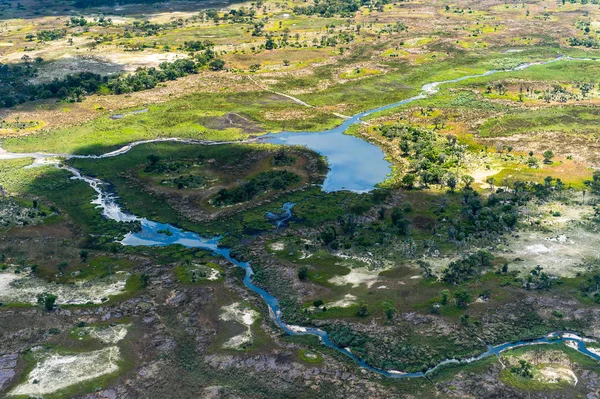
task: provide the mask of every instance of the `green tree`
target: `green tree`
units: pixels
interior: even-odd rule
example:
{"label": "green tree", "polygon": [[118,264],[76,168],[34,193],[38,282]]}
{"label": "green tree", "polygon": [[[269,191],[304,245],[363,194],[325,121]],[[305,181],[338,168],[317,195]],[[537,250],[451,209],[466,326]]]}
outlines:
{"label": "green tree", "polygon": [[274,41],[271,36],[267,36],[267,39],[265,43],[265,49],[270,50],[274,49],[276,46],[275,42]]}
{"label": "green tree", "polygon": [[474,177],[473,177],[469,175],[463,175],[461,179],[465,185],[465,189],[471,189],[471,186],[475,181]]}
{"label": "green tree", "polygon": [[401,181],[404,186],[410,189],[412,189],[416,180],[416,176],[415,175],[411,173],[408,173],[403,176]]}
{"label": "green tree", "polygon": [[386,318],[389,320],[393,320],[394,317],[396,313],[396,309],[392,307],[389,307],[385,309]]}
{"label": "green tree", "polygon": [[147,288],[149,283],[149,275],[145,273],[143,273],[140,275],[140,279],[141,287],[143,288]]}
{"label": "green tree", "polygon": [[361,302],[359,305],[357,312],[357,316],[361,317],[365,317],[369,315],[369,312],[368,307],[366,304]]}
{"label": "green tree", "polygon": [[298,271],[298,278],[301,280],[306,280],[306,279],[308,276],[308,271],[309,271],[307,266],[302,266]]}
{"label": "green tree", "polygon": [[210,61],[209,65],[209,69],[213,71],[220,71],[224,69],[225,65],[225,61],[220,59],[214,59]]}
{"label": "green tree", "polygon": [[442,305],[446,305],[448,302],[449,297],[450,293],[448,290],[442,290],[440,294],[441,298],[441,303]]}
{"label": "green tree", "polygon": [[43,305],[44,307],[47,311],[51,311],[54,309],[57,298],[57,296],[53,294],[48,293],[44,293],[37,296],[37,300],[38,304]]}
{"label": "green tree", "polygon": [[466,308],[471,301],[471,294],[467,290],[463,288],[458,288],[454,293],[454,299],[455,297],[457,307],[462,308]]}
{"label": "green tree", "polygon": [[446,185],[449,187],[451,192],[455,192],[454,191],[458,183],[458,181],[455,175],[450,173],[446,181]]}
{"label": "green tree", "polygon": [[552,163],[552,159],[554,156],[554,155],[553,151],[549,150],[546,150],[542,155],[544,159],[544,163],[546,164],[550,164]]}

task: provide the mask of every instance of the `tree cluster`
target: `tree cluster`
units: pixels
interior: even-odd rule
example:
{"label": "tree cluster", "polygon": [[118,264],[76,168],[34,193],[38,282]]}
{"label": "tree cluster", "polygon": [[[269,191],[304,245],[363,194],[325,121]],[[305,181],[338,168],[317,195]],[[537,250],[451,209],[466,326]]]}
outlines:
{"label": "tree cluster", "polygon": [[300,182],[300,176],[291,172],[283,170],[269,171],[263,172],[237,187],[229,189],[221,189],[214,198],[213,203],[218,206],[231,205],[248,201],[269,190],[283,190],[290,186]]}

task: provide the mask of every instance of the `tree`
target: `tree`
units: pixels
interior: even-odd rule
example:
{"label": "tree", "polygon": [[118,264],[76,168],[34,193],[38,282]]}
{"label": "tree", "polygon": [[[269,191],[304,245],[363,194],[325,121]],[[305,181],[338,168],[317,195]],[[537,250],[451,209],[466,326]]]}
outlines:
{"label": "tree", "polygon": [[408,156],[409,154],[410,148],[410,144],[409,140],[405,137],[403,136],[400,141],[399,146],[403,153],[402,155],[404,156]]}
{"label": "tree", "polygon": [[451,192],[455,192],[454,191],[458,183],[458,181],[455,175],[450,173],[446,181],[446,185],[449,187]]}
{"label": "tree", "polygon": [[284,66],[288,66],[290,65],[290,61],[286,59],[284,61],[283,59],[283,64]]}
{"label": "tree", "polygon": [[87,260],[89,255],[88,251],[84,250],[80,250],[79,255],[82,263],[85,263]]}
{"label": "tree", "polygon": [[306,266],[302,266],[298,271],[298,278],[301,280],[306,280],[306,279],[308,276],[308,267]]}
{"label": "tree", "polygon": [[337,237],[337,233],[334,227],[332,226],[328,226],[320,235],[321,240],[323,241],[325,245],[329,245],[335,241]]}
{"label": "tree", "polygon": [[461,179],[465,185],[465,189],[471,189],[471,186],[475,181],[474,177],[473,177],[469,175],[463,175]]}
{"label": "tree", "polygon": [[61,261],[57,266],[58,271],[61,276],[63,275],[65,271],[68,266],[68,263],[64,261]]}
{"label": "tree", "polygon": [[147,156],[147,159],[153,167],[155,165],[160,161],[161,157],[155,154],[151,154]]}
{"label": "tree", "polygon": [[423,273],[425,278],[431,278],[435,277],[435,275],[431,266],[429,263],[422,260],[418,260],[417,263]]}
{"label": "tree", "polygon": [[387,307],[384,312],[385,312],[386,316],[388,320],[393,320],[394,317],[396,313],[396,309],[392,307]]}
{"label": "tree", "polygon": [[149,283],[149,275],[145,273],[143,273],[140,275],[140,279],[141,287],[143,288],[147,288]]}
{"label": "tree", "polygon": [[219,71],[223,70],[226,62],[220,59],[214,59],[210,61],[209,65],[209,69],[213,71]]}
{"label": "tree", "polygon": [[38,304],[43,305],[46,310],[51,311],[54,309],[57,298],[57,296],[53,294],[48,293],[44,293],[37,296],[37,300]]}
{"label": "tree", "polygon": [[441,301],[442,305],[446,305],[448,301],[450,293],[448,290],[442,290],[440,294],[441,298]]}
{"label": "tree", "polygon": [[276,45],[271,36],[267,36],[267,39],[265,43],[265,49],[270,50],[274,49],[276,46]]}
{"label": "tree", "polygon": [[544,159],[544,163],[547,164],[551,164],[552,162],[552,158],[554,157],[554,153],[550,150],[546,150],[542,155]]}
{"label": "tree", "polygon": [[399,234],[404,235],[408,233],[408,228],[410,221],[404,217],[403,211],[398,207],[394,207],[391,212],[391,216],[392,224],[394,227],[398,228]]}
{"label": "tree", "polygon": [[456,306],[460,308],[466,308],[471,301],[471,294],[467,290],[463,288],[460,288],[455,291],[453,295],[456,301]]}
{"label": "tree", "polygon": [[492,191],[494,190],[495,182],[495,178],[493,177],[488,177],[487,179],[486,177],[486,182],[489,186],[490,187],[490,191]]}
{"label": "tree", "polygon": [[361,317],[365,317],[369,315],[369,312],[368,307],[366,304],[361,302],[359,305],[357,312],[357,316]]}
{"label": "tree", "polygon": [[317,308],[321,307],[324,303],[323,300],[319,299],[318,299],[313,302],[313,306]]}
{"label": "tree", "polygon": [[252,64],[251,66],[250,64],[249,71],[251,72],[255,72],[259,70],[260,70],[261,66],[260,64]]}
{"label": "tree", "polygon": [[478,250],[475,255],[478,262],[479,262],[479,266],[483,268],[491,265],[491,261],[495,258],[494,257],[490,252],[483,250]]}
{"label": "tree", "polygon": [[511,367],[510,372],[513,374],[519,375],[519,376],[527,378],[533,378],[533,374],[532,367],[531,363],[530,363],[523,359],[519,359],[519,364],[520,365]]}
{"label": "tree", "polygon": [[412,189],[416,180],[416,176],[415,175],[411,173],[406,173],[402,178],[402,184],[407,188]]}

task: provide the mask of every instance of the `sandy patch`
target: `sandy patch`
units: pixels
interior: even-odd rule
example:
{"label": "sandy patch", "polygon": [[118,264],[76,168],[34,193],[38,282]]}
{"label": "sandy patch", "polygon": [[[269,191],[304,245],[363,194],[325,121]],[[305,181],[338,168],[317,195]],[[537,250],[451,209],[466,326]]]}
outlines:
{"label": "sandy patch", "polygon": [[572,333],[564,333],[560,335],[564,338],[570,338],[580,340],[587,343],[593,343],[597,342],[595,339],[583,337],[580,336]]}
{"label": "sandy patch", "polygon": [[474,184],[478,184],[482,188],[487,189],[491,187],[486,181],[487,178],[495,175],[501,171],[498,169],[478,169],[469,173],[474,179]]}
{"label": "sandy patch", "polygon": [[[540,223],[540,228],[521,230],[517,232],[517,236],[508,239],[505,246],[502,250],[501,256],[518,258],[522,261],[511,263],[511,267],[516,267],[523,271],[528,272],[538,265],[542,266],[545,272],[558,276],[572,276],[584,268],[585,263],[600,258],[600,253],[597,249],[597,243],[600,239],[600,233],[592,231],[585,227],[587,215],[591,214],[594,209],[590,206],[566,206],[555,203],[550,203],[542,206],[527,210],[528,216],[523,219],[525,223],[536,221]],[[560,216],[551,216],[550,211],[560,212]]]}
{"label": "sandy patch", "polygon": [[551,252],[551,249],[546,246],[542,244],[536,244],[528,246],[525,247],[525,251],[530,254],[538,255],[541,254],[545,254]]}
{"label": "sandy patch", "polygon": [[566,367],[562,366],[552,365],[554,366],[546,366],[538,369],[539,374],[536,375],[535,379],[542,382],[547,383],[555,383],[566,382],[571,385],[577,385],[578,379],[574,372],[570,369]]}
{"label": "sandy patch", "polygon": [[125,272],[118,272],[106,278],[87,281],[83,281],[72,284],[65,284],[51,283],[26,273],[15,274],[10,271],[0,272],[0,302],[7,303],[37,303],[37,295],[44,293],[51,293],[57,296],[56,304],[79,304],[94,303],[96,304],[104,302],[108,297],[120,294],[124,291],[127,278],[129,274]]}
{"label": "sandy patch", "polygon": [[99,340],[104,343],[109,344],[115,344],[119,342],[124,339],[128,332],[130,324],[119,324],[115,326],[90,327],[86,327],[82,330],[88,332],[91,337]]}
{"label": "sandy patch", "polygon": [[329,302],[323,305],[327,308],[331,308],[333,307],[344,308],[349,307],[357,303],[356,301],[357,297],[351,294],[346,294],[344,298],[340,300],[332,302]]}
{"label": "sandy patch", "polygon": [[37,396],[49,394],[76,384],[87,381],[118,371],[119,368],[117,363],[120,358],[120,351],[118,347],[113,346],[101,350],[85,353],[73,355],[62,355],[54,354],[42,359],[29,374],[26,381],[15,388],[10,394],[14,395]]}
{"label": "sandy patch", "polygon": [[355,260],[366,264],[367,265],[373,265],[375,264],[375,260],[371,257],[369,256],[365,256],[349,255],[341,253],[337,253],[336,256],[343,259],[348,260]]}
{"label": "sandy patch", "polygon": [[285,244],[282,242],[273,242],[275,243],[271,243],[270,246],[271,250],[278,251],[283,251],[285,248]]}
{"label": "sandy patch", "polygon": [[573,276],[582,266],[585,260],[600,259],[600,254],[597,250],[597,243],[600,239],[600,234],[587,231],[580,226],[558,234],[550,234],[537,231],[519,232],[519,238],[511,240],[503,256],[510,255],[523,260],[510,265],[527,272],[538,265],[543,267],[545,272],[559,276]]}
{"label": "sandy patch", "polygon": [[142,53],[136,52],[108,52],[103,55],[105,62],[115,64],[121,65],[125,71],[132,72],[141,67],[158,67],[161,62],[172,62],[178,59],[184,59],[189,57],[186,54],[182,53],[177,53],[171,52],[167,53],[163,52],[159,53],[150,53],[146,52]]}
{"label": "sandy patch", "polygon": [[348,274],[341,276],[335,276],[328,281],[337,285],[345,285],[350,284],[354,287],[357,287],[361,284],[365,284],[369,289],[379,279],[378,275],[382,270],[353,269]]}
{"label": "sandy patch", "polygon": [[218,270],[211,268],[210,269],[209,273],[206,278],[209,280],[214,281],[215,281],[219,279],[220,273]]}
{"label": "sandy patch", "polygon": [[255,310],[245,307],[238,302],[228,306],[224,306],[221,308],[223,312],[219,318],[224,321],[234,321],[247,327],[247,330],[243,333],[233,337],[223,344],[223,348],[234,349],[244,349],[242,348],[253,343],[253,337],[251,329],[252,324],[258,319],[259,315]]}
{"label": "sandy patch", "polygon": [[600,356],[600,348],[593,348],[587,347],[588,351],[596,355]]}

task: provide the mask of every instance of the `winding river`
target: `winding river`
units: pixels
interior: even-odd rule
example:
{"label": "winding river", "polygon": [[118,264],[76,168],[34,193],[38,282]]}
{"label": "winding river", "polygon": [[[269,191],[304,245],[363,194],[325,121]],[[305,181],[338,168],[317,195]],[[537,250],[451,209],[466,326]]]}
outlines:
{"label": "winding river", "polygon": [[[103,182],[95,178],[84,176],[75,168],[68,166],[61,166],[73,174],[73,178],[85,181],[97,192],[97,198],[93,201],[105,217],[117,221],[136,221],[141,223],[141,231],[128,233],[120,243],[130,246],[160,246],[179,245],[211,251],[245,270],[244,285],[260,296],[267,304],[272,320],[288,335],[317,335],[323,344],[353,359],[359,366],[390,378],[423,377],[440,367],[450,364],[465,364],[498,354],[505,350],[522,346],[565,342],[580,352],[600,361],[600,351],[588,348],[585,344],[594,341],[570,333],[556,332],[535,340],[512,342],[494,346],[488,346],[488,350],[476,357],[464,359],[447,359],[430,369],[423,372],[406,373],[401,371],[374,368],[344,348],[337,347],[330,339],[326,332],[317,328],[288,325],[282,319],[278,300],[263,289],[253,284],[252,279],[253,271],[249,262],[241,262],[232,257],[230,249],[219,247],[220,237],[203,237],[195,233],[181,230],[172,225],[160,223],[123,212],[117,201],[117,197],[103,189]],[[288,132],[265,135],[258,140],[270,143],[288,145],[303,145],[327,157],[330,169],[323,186],[324,191],[349,190],[359,192],[369,192],[390,173],[390,164],[384,160],[384,154],[378,147],[358,138],[344,134],[351,125],[361,122],[362,117],[425,98],[437,92],[440,85],[489,75],[501,72],[493,70],[485,73],[423,85],[421,94],[401,101],[355,115],[336,128],[321,132]],[[97,156],[62,154],[24,153],[10,153],[0,149],[0,159],[35,158],[33,166],[47,163],[58,163],[51,158],[103,158],[121,155],[138,145],[154,142],[169,141],[206,145],[225,144],[220,142],[189,140],[172,138],[138,141],[111,152]],[[284,203],[281,215],[266,215],[280,227],[292,216],[293,203]],[[560,57],[546,62],[523,64],[510,71],[522,70],[532,66],[563,60],[574,60],[567,57]],[[172,235],[160,234],[158,230],[171,230]]]}
{"label": "winding river", "polygon": [[[120,207],[114,194],[108,193],[102,189],[103,183],[97,179],[81,175],[77,169],[65,166],[75,176],[72,178],[86,181],[98,194],[93,203],[98,205],[105,217],[116,221],[127,222],[136,221],[141,223],[141,231],[128,233],[121,242],[125,246],[161,246],[180,245],[191,248],[197,248],[209,251],[221,256],[233,264],[245,270],[244,285],[263,299],[267,305],[272,319],[287,335],[317,335],[323,344],[340,352],[354,360],[359,366],[390,378],[400,378],[423,377],[441,367],[452,364],[467,364],[491,356],[498,355],[505,350],[527,345],[546,344],[561,342],[572,342],[574,349],[595,359],[600,361],[600,350],[596,351],[587,348],[586,343],[596,341],[568,333],[555,332],[536,340],[511,342],[495,346],[488,346],[488,350],[478,356],[465,359],[446,359],[430,369],[423,372],[406,373],[394,370],[386,370],[375,368],[353,354],[347,349],[336,346],[331,340],[326,332],[317,328],[288,325],[281,318],[281,311],[277,299],[265,290],[253,284],[252,279],[253,271],[249,262],[243,262],[231,257],[231,249],[218,246],[221,237],[203,237],[196,233],[182,230],[174,226],[153,221],[123,212]],[[277,222],[283,222],[291,217],[293,204],[288,202],[283,205],[284,212],[281,217],[277,217]],[[172,234],[168,235],[158,232],[170,230]]]}

